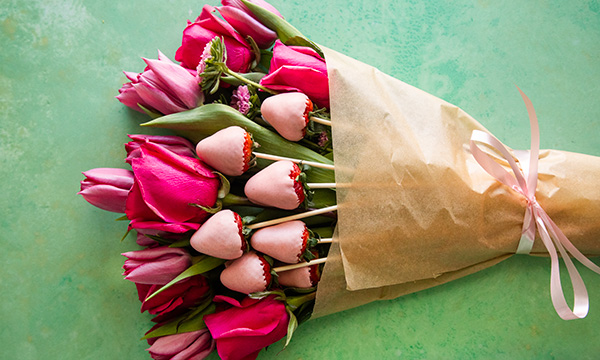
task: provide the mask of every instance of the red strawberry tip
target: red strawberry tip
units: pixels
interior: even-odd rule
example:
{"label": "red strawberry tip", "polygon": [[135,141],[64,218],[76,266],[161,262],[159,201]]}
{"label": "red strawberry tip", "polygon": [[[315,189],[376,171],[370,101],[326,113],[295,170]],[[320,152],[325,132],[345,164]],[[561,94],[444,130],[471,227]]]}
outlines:
{"label": "red strawberry tip", "polygon": [[258,257],[261,262],[261,264],[263,268],[263,274],[266,284],[267,289],[270,285],[272,281],[273,276],[271,275],[271,271],[272,265],[266,260],[264,255],[258,255]]}
{"label": "red strawberry tip", "polygon": [[246,172],[250,167],[254,165],[255,161],[253,154],[253,149],[257,148],[259,147],[258,143],[255,143],[252,136],[249,132],[245,131],[244,139],[243,152],[243,171]]}
{"label": "red strawberry tip", "polygon": [[307,98],[306,105],[303,116],[305,121],[305,126],[303,130],[303,136],[307,135],[306,134],[306,130],[309,123],[310,117],[310,112],[312,112],[314,107],[313,108],[313,104],[311,100]]}
{"label": "red strawberry tip", "polygon": [[240,237],[241,241],[241,249],[244,253],[247,249],[247,242],[244,235],[244,229],[242,219],[240,215],[234,212],[234,221],[236,222],[238,229],[238,233]]}
{"label": "red strawberry tip", "polygon": [[294,163],[293,166],[292,170],[290,173],[290,178],[294,180],[294,185],[293,183],[294,190],[298,198],[298,204],[300,204],[304,202],[305,198],[304,188],[304,184],[299,180],[299,178],[301,174],[301,170],[298,165]]}

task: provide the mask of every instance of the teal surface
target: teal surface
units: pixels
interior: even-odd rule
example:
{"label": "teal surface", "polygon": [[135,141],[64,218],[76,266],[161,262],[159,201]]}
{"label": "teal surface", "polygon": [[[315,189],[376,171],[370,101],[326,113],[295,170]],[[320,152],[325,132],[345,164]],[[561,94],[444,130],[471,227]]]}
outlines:
{"label": "teal surface", "polygon": [[[140,313],[134,285],[120,276],[124,258],[118,254],[137,248],[131,237],[120,243],[126,224],[114,221],[116,215],[96,209],[76,195],[82,171],[97,167],[123,167],[125,134],[138,132],[145,117],[128,109],[113,98],[125,80],[121,70],[142,71],[142,57],[155,58],[157,48],[173,58],[187,20],[198,16],[202,2],[177,0],[165,1],[1,0],[0,5],[0,255],[0,359],[150,359],[140,338],[151,325],[150,316]],[[271,1],[299,30],[316,42],[349,55],[463,108],[512,148],[529,147],[527,114],[514,84],[522,88],[534,103],[540,120],[542,147],[600,155],[600,1],[408,1],[276,0]],[[260,354],[259,359],[597,359],[600,353],[600,276],[579,266],[591,297],[591,309],[587,319],[565,322],[554,313],[549,294],[549,259],[518,256],[492,268],[448,284],[393,300],[380,302],[310,321],[299,328],[286,351],[279,342]]]}

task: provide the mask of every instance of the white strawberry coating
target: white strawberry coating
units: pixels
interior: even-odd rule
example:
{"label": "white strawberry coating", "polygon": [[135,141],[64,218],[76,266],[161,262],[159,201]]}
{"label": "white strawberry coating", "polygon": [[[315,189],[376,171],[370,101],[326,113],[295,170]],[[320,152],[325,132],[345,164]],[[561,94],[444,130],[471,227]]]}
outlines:
{"label": "white strawberry coating", "polygon": [[229,263],[221,273],[220,278],[222,284],[231,290],[247,294],[266,290],[268,284],[262,262],[258,255],[252,251],[245,254],[240,258]]}
{"label": "white strawberry coating", "polygon": [[277,161],[262,170],[250,178],[247,182],[244,189],[245,194],[251,202],[258,205],[275,207],[287,210],[292,210],[297,208],[301,202],[294,188],[295,180],[290,177],[296,166],[295,164],[289,161]]}
{"label": "white strawberry coating", "polygon": [[277,278],[280,285],[285,286],[303,288],[309,288],[313,286],[311,279],[311,267],[303,267],[301,268],[279,272]]}
{"label": "white strawberry coating", "polygon": [[239,258],[243,255],[244,237],[240,234],[238,222],[235,219],[240,216],[230,210],[222,210],[209,218],[194,234],[191,238],[190,243],[193,248],[201,253],[218,258],[230,260]]}
{"label": "white strawberry coating", "polygon": [[304,222],[298,220],[294,220],[271,226],[260,229],[255,232],[250,240],[251,246],[256,250],[283,262],[288,263],[298,263],[302,254],[302,250],[304,243],[304,233],[307,231]]}
{"label": "white strawberry coating", "polygon": [[284,138],[291,141],[299,141],[305,136],[306,120],[304,116],[309,100],[305,94],[297,92],[291,92],[289,93],[284,93],[272,96],[264,100],[261,106],[261,112],[264,119]]}
{"label": "white strawberry coating", "polygon": [[197,144],[196,149],[197,156],[204,162],[223,174],[231,176],[238,176],[244,173],[245,169],[245,159],[244,148],[246,140],[246,130],[238,126],[232,126],[221,130],[202,140]]}

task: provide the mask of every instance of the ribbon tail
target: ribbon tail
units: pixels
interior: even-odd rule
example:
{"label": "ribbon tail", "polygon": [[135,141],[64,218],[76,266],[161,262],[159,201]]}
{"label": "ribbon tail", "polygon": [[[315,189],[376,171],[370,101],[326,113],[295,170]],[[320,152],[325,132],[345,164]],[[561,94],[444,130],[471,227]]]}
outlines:
{"label": "ribbon tail", "polygon": [[[549,253],[551,260],[551,281],[550,285],[551,299],[556,312],[564,320],[580,319],[586,317],[589,310],[589,302],[587,290],[583,281],[579,273],[558,239],[551,237],[543,219],[539,215],[536,219],[540,236]],[[572,311],[565,299],[560,277],[560,266],[558,254],[556,250],[558,248],[568,271],[573,289],[574,303]]]}

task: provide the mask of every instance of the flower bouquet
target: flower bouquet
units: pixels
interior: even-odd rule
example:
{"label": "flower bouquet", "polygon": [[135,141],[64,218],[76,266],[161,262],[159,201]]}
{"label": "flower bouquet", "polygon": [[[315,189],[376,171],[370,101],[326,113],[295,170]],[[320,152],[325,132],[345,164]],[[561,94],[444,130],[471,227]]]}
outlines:
{"label": "flower bouquet", "polygon": [[[597,273],[600,269],[585,257],[600,254],[599,234],[600,192],[595,185],[600,163],[597,157],[554,151],[537,151],[535,114],[529,100],[524,97],[533,123],[532,151],[524,152],[507,149],[473,119],[459,109],[368,66],[311,42],[283,19],[276,9],[263,1],[222,1],[222,7],[205,6],[198,18],[184,29],[182,43],[173,60],[161,53],[140,73],[125,73],[129,81],[120,89],[118,99],[124,104],[153,118],[142,126],[172,129],[178,136],[129,135],[126,160],[132,169],[94,169],[86,172],[80,193],[87,201],[105,210],[121,213],[143,250],[125,252],[124,277],[136,284],[142,310],[154,315],[154,325],[145,335],[153,359],[204,358],[215,349],[223,359],[255,358],[260,350],[286,336],[288,343],[296,327],[306,320],[381,299],[389,299],[447,282],[498,263],[516,252],[550,255],[552,263],[552,300],[561,318],[584,317],[588,309],[585,288],[566,251]],[[560,291],[557,248],[572,275],[576,299],[571,311]]]}

